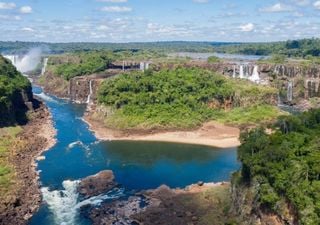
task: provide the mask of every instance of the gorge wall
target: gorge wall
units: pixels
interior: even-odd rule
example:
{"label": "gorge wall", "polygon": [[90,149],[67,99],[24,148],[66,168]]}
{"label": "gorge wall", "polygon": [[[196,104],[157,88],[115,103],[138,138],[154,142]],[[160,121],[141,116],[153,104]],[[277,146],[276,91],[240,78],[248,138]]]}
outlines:
{"label": "gorge wall", "polygon": [[278,88],[282,101],[287,102],[294,102],[300,99],[307,99],[315,97],[320,97],[320,65],[303,65],[295,63],[278,64],[274,64],[250,62],[229,62],[209,63],[198,61],[193,61],[192,63],[174,64],[164,64],[152,65],[156,70],[160,70],[162,68],[167,68],[171,69],[175,67],[199,67],[220,73],[233,78],[248,78],[253,76],[256,68],[262,84],[271,85]]}
{"label": "gorge wall", "polygon": [[[239,78],[250,79],[255,76],[258,76],[259,83],[276,87],[279,91],[279,101],[289,104],[295,104],[303,99],[309,99],[315,97],[320,97],[320,91],[319,87],[320,83],[320,66],[315,65],[305,66],[292,63],[283,64],[258,64],[253,62],[245,63],[222,62],[218,63],[207,63],[199,61],[190,62],[181,64],[170,64],[160,63],[151,65],[151,69],[158,70],[165,68],[172,69],[176,67],[184,67],[188,68],[195,67],[199,67],[220,73],[232,78]],[[61,78],[47,72],[45,82],[41,83],[46,91],[59,97],[68,98],[77,103],[87,103],[91,101],[94,102],[97,97],[97,91],[100,84],[104,79],[114,76],[122,72],[121,65],[119,64],[119,68],[110,69],[101,74],[95,74],[88,76],[82,76],[73,78],[69,81],[64,80]],[[133,66],[129,63],[129,67]],[[139,65],[133,65],[137,67]]]}
{"label": "gorge wall", "polygon": [[27,78],[22,76],[11,63],[10,61],[0,56],[0,94],[0,127],[12,125],[17,124],[25,124],[27,121],[27,111],[34,109],[36,103],[33,98],[32,89],[31,85]]}

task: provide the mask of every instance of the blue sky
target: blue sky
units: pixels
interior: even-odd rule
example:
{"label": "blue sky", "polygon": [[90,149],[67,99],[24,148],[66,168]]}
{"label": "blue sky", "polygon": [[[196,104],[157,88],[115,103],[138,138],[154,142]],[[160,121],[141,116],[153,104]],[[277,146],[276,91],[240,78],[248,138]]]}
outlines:
{"label": "blue sky", "polygon": [[269,0],[265,1],[259,0],[204,0],[10,0],[6,1],[0,0],[0,40],[40,41],[53,42],[77,42],[81,41],[102,42],[130,42],[183,40],[190,41],[241,41],[245,42],[258,41],[273,41],[311,37],[319,37],[320,31],[320,0]]}

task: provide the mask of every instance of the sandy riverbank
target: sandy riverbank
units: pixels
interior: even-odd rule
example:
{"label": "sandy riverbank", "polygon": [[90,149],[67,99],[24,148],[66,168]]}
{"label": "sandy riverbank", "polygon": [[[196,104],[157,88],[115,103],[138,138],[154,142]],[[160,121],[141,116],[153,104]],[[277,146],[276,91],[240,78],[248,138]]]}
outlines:
{"label": "sandy riverbank", "polygon": [[23,225],[28,223],[28,221],[38,209],[41,203],[41,194],[38,180],[39,176],[36,170],[36,158],[40,156],[45,151],[51,148],[56,142],[55,136],[56,132],[52,122],[51,115],[46,106],[42,103],[40,103],[40,107],[30,114],[31,118],[27,125],[23,126],[23,130],[22,133],[18,135],[14,149],[12,149],[12,155],[10,158],[10,164],[14,165],[16,181],[14,185],[15,188],[9,193],[0,210],[0,224],[6,225],[9,224]]}
{"label": "sandy riverbank", "polygon": [[240,135],[240,130],[237,128],[223,125],[216,122],[209,122],[205,124],[200,128],[193,131],[165,131],[154,133],[139,134],[131,132],[126,132],[109,129],[104,126],[101,122],[90,118],[89,116],[85,116],[84,120],[87,122],[90,128],[95,134],[98,139],[103,140],[107,140],[111,141],[118,140],[143,141],[153,141],[179,143],[202,145],[216,147],[221,148],[225,148],[236,147],[240,145],[239,137]]}

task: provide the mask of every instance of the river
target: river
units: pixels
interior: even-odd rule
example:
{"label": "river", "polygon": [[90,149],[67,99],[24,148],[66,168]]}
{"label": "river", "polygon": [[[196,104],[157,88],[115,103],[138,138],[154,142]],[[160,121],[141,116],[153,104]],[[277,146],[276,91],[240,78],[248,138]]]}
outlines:
{"label": "river", "polygon": [[[55,146],[44,154],[45,160],[38,162],[38,169],[40,173],[41,190],[43,195],[43,203],[38,213],[34,215],[29,224],[34,225],[85,225],[90,223],[79,211],[80,207],[88,203],[98,204],[103,201],[110,200],[133,194],[138,191],[152,188],[156,188],[160,185],[165,184],[173,188],[185,186],[199,181],[210,182],[228,181],[232,172],[239,168],[239,164],[236,159],[236,148],[224,149],[192,145],[168,143],[137,142],[119,141],[110,142],[106,141],[98,141],[82,119],[86,106],[73,103],[44,94],[40,87],[33,87],[34,94],[38,96],[44,100],[52,114],[54,125],[57,131],[57,142]],[[79,179],[95,174],[106,169],[112,170],[121,188],[111,193],[81,202],[76,189]]]}

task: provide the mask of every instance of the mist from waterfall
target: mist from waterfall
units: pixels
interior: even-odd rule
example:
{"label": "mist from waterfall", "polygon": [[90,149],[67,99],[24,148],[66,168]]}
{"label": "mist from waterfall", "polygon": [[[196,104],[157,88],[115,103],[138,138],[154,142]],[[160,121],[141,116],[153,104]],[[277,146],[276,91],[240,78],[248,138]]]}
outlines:
{"label": "mist from waterfall", "polygon": [[41,48],[32,48],[27,54],[23,56],[13,55],[4,55],[5,58],[9,59],[12,63],[17,69],[19,71],[22,73],[25,73],[34,70],[38,65],[41,60],[41,56],[42,52]]}

